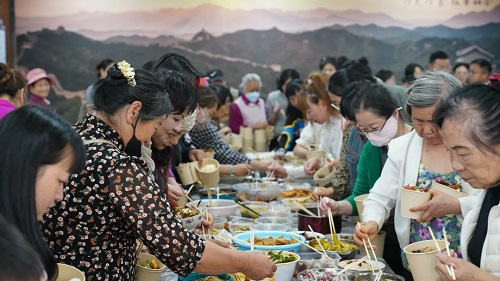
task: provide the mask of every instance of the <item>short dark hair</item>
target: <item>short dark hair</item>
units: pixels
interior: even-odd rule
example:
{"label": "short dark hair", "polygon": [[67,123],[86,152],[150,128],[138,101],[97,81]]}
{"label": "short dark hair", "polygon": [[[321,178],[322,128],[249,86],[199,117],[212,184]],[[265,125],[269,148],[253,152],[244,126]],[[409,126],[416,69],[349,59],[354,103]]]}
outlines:
{"label": "short dark hair", "polygon": [[221,107],[229,101],[232,102],[233,98],[228,88],[221,84],[213,84],[208,87],[216,94],[218,102],[217,109],[221,108]]}
{"label": "short dark hair", "polygon": [[374,75],[377,77],[381,79],[384,83],[393,76],[394,76],[394,74],[391,70],[381,69]]}
{"label": "short dark hair", "polygon": [[320,71],[323,70],[324,66],[329,63],[331,64],[337,69],[339,68],[337,63],[337,59],[335,57],[329,56],[322,56],[319,63],[319,69]]}
{"label": "short dark hair", "polygon": [[349,120],[354,121],[356,120],[355,115],[352,109],[352,103],[353,101],[359,93],[361,89],[367,85],[372,83],[371,81],[365,80],[360,80],[352,83],[348,85],[342,98],[340,105],[340,111],[343,117]]}
{"label": "short dark hair", "polygon": [[282,91],[282,88],[285,83],[288,79],[294,80],[295,79],[300,79],[300,75],[297,70],[293,69],[284,69],[281,73],[279,77],[276,82],[277,90]]}
{"label": "short dark hair", "polygon": [[[16,226],[39,255],[51,281],[57,274],[57,265],[53,254],[49,249],[43,237],[37,220],[36,199],[36,179],[39,168],[45,165],[56,164],[65,157],[66,148],[70,146],[73,157],[73,161],[70,174],[80,173],[84,168],[86,156],[82,140],[70,124],[47,109],[36,105],[26,105],[15,110],[0,120],[0,147],[9,148],[0,150],[0,195],[0,212],[8,222]],[[18,173],[22,172],[22,176]]]}
{"label": "short dark hair", "polygon": [[349,85],[350,84],[356,81],[365,80],[372,81],[370,82],[375,82],[375,79],[370,75],[359,72],[356,68],[343,68],[338,71],[329,78],[327,91],[337,96],[343,96]]}
{"label": "short dark hair", "polygon": [[153,72],[163,68],[176,71],[184,75],[189,82],[191,82],[196,89],[199,85],[200,76],[198,71],[191,63],[187,58],[179,54],[175,53],[167,53],[161,57],[157,60],[148,62],[142,67]]}
{"label": "short dark hair", "polygon": [[294,96],[300,91],[302,87],[303,81],[299,79],[293,79],[287,86],[285,91],[285,95],[289,101],[290,97]]}
{"label": "short dark hair", "polygon": [[158,78],[168,94],[173,109],[172,110],[173,113],[182,113],[186,112],[191,113],[197,108],[198,98],[196,90],[192,84],[188,81],[184,75],[176,71],[169,70],[165,69],[160,69],[154,73]]}
{"label": "short dark hair", "polygon": [[495,148],[500,144],[500,114],[500,82],[491,80],[490,85],[478,84],[473,84],[465,86],[443,100],[437,108],[433,118],[435,122],[441,129],[445,120],[457,118],[463,127],[467,128],[466,135],[479,149],[496,154]]}
{"label": "short dark hair", "polygon": [[486,59],[478,58],[479,59],[475,59],[469,64],[478,64],[481,69],[486,72],[490,75],[492,71],[492,67],[491,63],[487,60]]}
{"label": "short dark hair", "polygon": [[468,70],[469,68],[469,64],[464,62],[458,62],[460,63],[456,63],[452,69],[453,74],[458,68],[463,66],[467,68]]}
{"label": "short dark hair", "polygon": [[197,88],[198,98],[198,103],[201,108],[210,108],[218,104],[219,102],[216,94],[212,89],[208,87],[203,86]]}
{"label": "short dark hair", "polygon": [[96,74],[98,79],[100,79],[100,69],[105,70],[111,65],[115,63],[115,61],[113,59],[107,58],[99,62],[96,66]]}
{"label": "short dark hair", "polygon": [[439,50],[431,54],[429,58],[429,63],[432,64],[438,59],[449,59],[449,56],[443,51]]}
{"label": "short dark hair", "polygon": [[15,97],[19,90],[24,88],[27,82],[26,78],[18,71],[10,68],[10,67],[3,63],[0,63],[0,95],[6,94],[11,98]]}
{"label": "short dark hair", "polygon": [[94,84],[93,101],[95,109],[109,115],[115,114],[118,110],[135,101],[140,101],[142,106],[139,112],[139,118],[143,120],[151,120],[171,113],[172,108],[169,97],[159,79],[149,72],[141,69],[135,69],[135,73],[134,77],[136,84],[135,86],[130,85],[128,80],[122,73],[116,63],[108,69],[108,74],[106,78],[100,80]]}
{"label": "short dark hair", "polygon": [[31,246],[24,238],[24,236],[15,226],[10,224],[0,215],[0,254],[0,280],[9,281],[39,281],[42,277],[44,273],[44,268],[39,256]]}
{"label": "short dark hair", "polygon": [[389,118],[394,112],[398,107],[398,103],[384,86],[372,83],[368,83],[363,85],[359,90],[359,92],[353,100],[352,103],[352,115],[356,116],[355,115],[360,112],[365,111],[369,111],[383,118]]}
{"label": "short dark hair", "polygon": [[402,80],[403,83],[413,83],[416,78],[414,75],[415,68],[420,68],[422,72],[424,71],[423,67],[420,65],[416,63],[410,63],[405,67],[404,76]]}

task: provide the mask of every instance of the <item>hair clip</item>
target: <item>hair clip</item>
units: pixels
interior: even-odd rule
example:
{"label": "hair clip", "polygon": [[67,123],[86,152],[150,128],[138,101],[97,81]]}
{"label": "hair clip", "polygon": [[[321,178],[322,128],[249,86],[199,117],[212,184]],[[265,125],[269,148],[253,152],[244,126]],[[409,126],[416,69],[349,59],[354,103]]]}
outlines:
{"label": "hair clip", "polygon": [[117,67],[119,68],[121,72],[128,81],[128,84],[132,86],[136,86],[135,75],[135,71],[133,67],[127,62],[125,60],[121,60],[123,61],[117,63]]}
{"label": "hair clip", "polygon": [[191,131],[195,124],[196,114],[196,108],[192,113],[184,118],[181,122],[181,131]]}
{"label": "hair clip", "polygon": [[307,82],[308,85],[312,85],[313,84],[313,80],[312,79],[308,79]]}

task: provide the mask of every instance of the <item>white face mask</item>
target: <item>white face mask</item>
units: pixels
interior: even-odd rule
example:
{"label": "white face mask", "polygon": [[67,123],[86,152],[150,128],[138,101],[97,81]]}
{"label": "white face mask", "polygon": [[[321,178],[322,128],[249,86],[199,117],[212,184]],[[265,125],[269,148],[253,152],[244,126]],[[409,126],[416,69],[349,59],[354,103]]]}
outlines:
{"label": "white face mask", "polygon": [[255,91],[254,92],[250,92],[245,94],[246,98],[252,102],[252,103],[256,103],[260,96],[260,93]]}

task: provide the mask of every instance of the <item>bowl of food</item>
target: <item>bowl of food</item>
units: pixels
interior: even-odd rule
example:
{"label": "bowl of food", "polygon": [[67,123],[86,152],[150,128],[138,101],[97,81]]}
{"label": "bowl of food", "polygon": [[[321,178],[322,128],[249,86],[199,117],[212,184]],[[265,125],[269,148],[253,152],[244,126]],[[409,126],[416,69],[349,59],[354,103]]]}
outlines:
{"label": "bowl of food", "polygon": [[337,268],[341,259],[341,258],[337,253],[333,252],[328,252],[326,257],[323,255],[316,252],[299,252],[300,259],[296,267],[295,278],[299,272],[310,269],[327,268]]}
{"label": "bowl of food", "polygon": [[228,222],[228,229],[230,233],[234,235],[244,232],[250,231],[254,224],[253,221],[249,222],[242,221],[238,221],[234,222],[235,221],[232,221]]}
{"label": "bowl of food", "polygon": [[[306,240],[306,244],[307,243],[312,240],[316,237],[320,238],[324,238],[325,236],[322,234],[318,232],[304,231],[290,231],[293,233],[299,234],[303,236]],[[305,252],[309,252],[310,250],[307,246],[303,245],[302,244],[299,250],[299,253]]]}
{"label": "bowl of food", "polygon": [[306,188],[294,188],[290,189],[280,192],[279,196],[283,199],[284,198],[291,198],[295,199],[299,201],[303,200],[307,200],[307,198],[309,198],[312,193],[310,189]]}
{"label": "bowl of food", "polygon": [[[234,197],[236,193],[236,192],[232,187],[231,185],[227,184],[218,184],[219,190],[219,196],[222,197],[227,197],[221,199],[225,199],[229,197]],[[206,197],[208,196],[208,191],[210,190],[212,197],[212,198],[216,198],[217,194],[217,187],[206,188],[204,187],[198,190],[201,196]]]}
{"label": "bowl of food", "polygon": [[58,275],[56,281],[65,281],[69,280],[76,281],[86,281],[84,273],[75,267],[68,265],[60,263],[57,264],[58,270]]}
{"label": "bowl of food", "polygon": [[326,166],[317,171],[314,175],[313,178],[318,185],[318,186],[323,187],[327,185],[328,184],[335,173],[335,169],[334,167]]}
{"label": "bowl of food", "polygon": [[[234,273],[232,275],[236,281],[257,281],[249,278],[242,273]],[[258,281],[276,281],[275,280],[276,272],[274,276],[269,278],[265,278]]]}
{"label": "bowl of food", "polygon": [[281,224],[290,225],[292,220],[286,217],[261,217],[259,218],[258,218],[254,221],[258,224],[268,223]]}
{"label": "bowl of food", "polygon": [[431,199],[431,194],[427,192],[429,189],[420,189],[419,187],[412,185],[405,185],[401,191],[401,201],[400,205],[401,211],[401,216],[406,218],[417,219],[424,213],[424,211],[412,212],[409,209],[417,206],[427,202]]}
{"label": "bowl of food", "polygon": [[159,280],[161,274],[165,267],[166,266],[162,263],[153,255],[140,252],[138,259],[137,268],[136,281],[152,281]]}
{"label": "bowl of food", "polygon": [[236,198],[241,201],[261,201],[268,202],[276,199],[280,192],[280,186],[277,184],[269,184],[262,188],[263,184],[254,184],[250,183],[248,184],[244,183],[248,188],[243,189],[243,188],[239,189],[239,190],[236,194]]}
{"label": "bowl of food", "polygon": [[[412,275],[415,280],[436,280],[439,276],[437,272],[434,269],[436,258],[438,251],[435,244],[434,240],[424,240],[407,245],[403,250],[407,258]],[[446,244],[444,240],[436,240],[441,250],[446,248]]]}
{"label": "bowl of food", "polygon": [[200,210],[195,208],[188,205],[186,206],[178,206],[174,208],[174,210],[179,218],[181,219],[183,225],[190,231],[194,230],[201,222],[203,216],[203,212]]}
{"label": "bowl of food", "polygon": [[[359,246],[355,244],[353,240],[341,239],[339,237],[340,246],[332,242],[330,235],[328,235],[324,238],[311,240],[308,244],[312,247],[320,251],[323,249],[328,252],[335,252],[339,254],[341,258],[345,260],[354,259],[355,255],[359,252]],[[318,243],[318,239],[321,244],[321,247]]]}
{"label": "bowl of food", "polygon": [[198,173],[199,179],[204,187],[212,187],[216,186],[219,182],[220,179],[219,174],[219,162],[214,159],[206,158],[198,162],[198,165],[196,165],[196,169]]}
{"label": "bowl of food", "polygon": [[[210,214],[215,217],[219,216],[224,217],[230,216],[235,214],[239,206],[233,200],[223,199],[212,199],[214,200],[202,199],[198,209],[204,210],[207,209]],[[212,200],[211,205],[210,204],[210,200],[211,202]]]}
{"label": "bowl of food", "polygon": [[366,272],[374,270],[375,271],[382,270],[387,266],[382,262],[378,261],[376,262],[373,260],[365,260],[361,261],[358,259],[353,259],[349,260],[344,260],[339,263],[339,265],[342,269],[346,269],[351,271],[354,272]]}
{"label": "bowl of food", "polygon": [[212,229],[219,230],[221,230],[225,228],[225,223],[226,225],[227,221],[226,217],[222,217],[218,216],[220,217],[215,217],[213,218],[214,220]]}
{"label": "bowl of food", "polygon": [[[261,215],[263,212],[267,212],[269,209],[269,205],[267,202],[257,201],[247,201],[240,204],[244,205],[239,207],[240,212],[242,216],[242,217],[251,218],[255,218],[253,219],[260,217],[256,213]],[[251,209],[250,210],[244,207],[243,206],[245,206]],[[254,212],[250,211],[252,210],[256,212],[255,214]]]}
{"label": "bowl of food", "polygon": [[277,269],[275,277],[275,281],[287,281],[292,280],[296,266],[299,260],[300,260],[300,256],[292,252],[280,250],[267,251],[268,257],[277,265]]}
{"label": "bowl of food", "polygon": [[452,184],[442,181],[432,181],[432,185],[431,188],[432,190],[436,190],[444,193],[455,198],[461,198],[467,196],[468,194],[462,191],[462,188],[460,184]]}
{"label": "bowl of food", "polygon": [[301,198],[284,198],[280,201],[284,204],[292,211],[295,212],[302,209],[296,204],[299,204],[308,209],[311,208],[316,208],[317,204],[309,197],[305,197]]}
{"label": "bowl of food", "polygon": [[[305,242],[305,238],[298,234],[281,231],[255,231],[254,234],[255,239],[254,246],[255,250],[279,250],[288,251],[292,252],[297,253],[300,247],[301,243],[296,241]],[[243,232],[234,236],[239,240],[234,242],[240,250],[250,250],[250,232]],[[249,243],[242,243],[242,241],[246,241]]]}
{"label": "bowl of food", "polygon": [[305,270],[301,272],[296,276],[299,281],[317,281],[321,280],[328,281],[346,281],[351,280],[353,275],[349,272],[345,272],[338,276],[340,269],[328,268],[322,268],[318,269],[311,269]]}
{"label": "bowl of food", "polygon": [[289,230],[290,229],[289,225],[277,223],[258,223],[260,224],[256,224],[253,226],[254,230],[259,231],[283,231],[285,232]]}
{"label": "bowl of food", "polygon": [[232,281],[234,280],[233,276],[229,275],[230,274],[210,275],[193,272],[192,273],[185,277],[179,276],[179,281]]}

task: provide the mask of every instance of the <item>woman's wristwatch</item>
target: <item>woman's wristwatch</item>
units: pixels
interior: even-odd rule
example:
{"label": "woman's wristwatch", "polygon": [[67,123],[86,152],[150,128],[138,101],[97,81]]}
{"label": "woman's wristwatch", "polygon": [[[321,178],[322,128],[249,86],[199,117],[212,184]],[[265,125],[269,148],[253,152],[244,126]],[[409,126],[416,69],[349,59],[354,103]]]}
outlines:
{"label": "woman's wristwatch", "polygon": [[230,176],[234,176],[234,172],[233,165],[229,164],[231,165],[228,165],[228,172]]}

